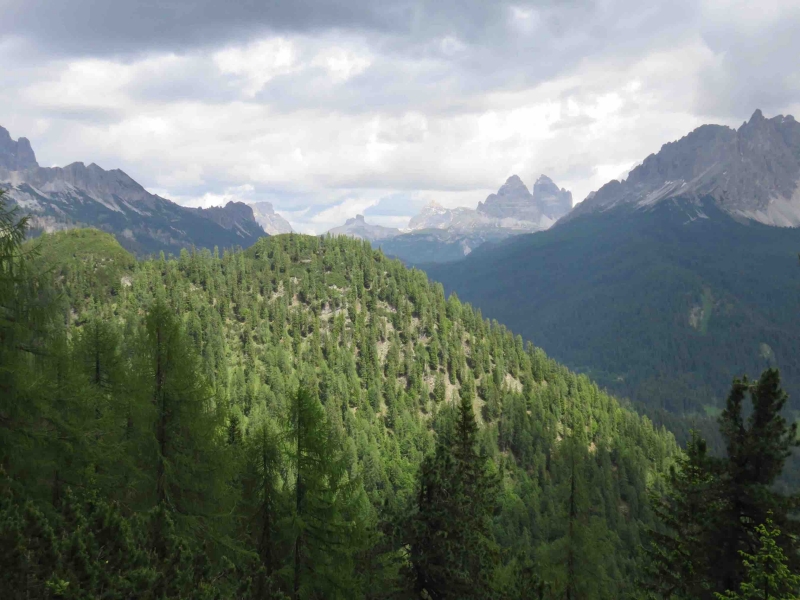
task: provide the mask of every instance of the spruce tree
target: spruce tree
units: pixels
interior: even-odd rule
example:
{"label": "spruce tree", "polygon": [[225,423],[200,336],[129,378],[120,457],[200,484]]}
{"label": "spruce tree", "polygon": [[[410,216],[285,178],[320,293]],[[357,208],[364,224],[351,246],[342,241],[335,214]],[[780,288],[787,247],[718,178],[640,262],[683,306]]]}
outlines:
{"label": "spruce tree", "polygon": [[308,389],[300,387],[292,399],[287,439],[287,448],[294,476],[291,488],[292,506],[289,528],[291,541],[290,558],[291,581],[289,587],[292,598],[346,598],[352,596],[355,588],[353,554],[357,548],[359,529],[358,516],[359,482],[349,477],[341,448],[332,443],[324,409],[317,398]]}
{"label": "spruce tree", "polygon": [[466,394],[461,400],[454,421],[440,434],[435,453],[424,461],[421,468],[416,514],[410,523],[411,557],[415,592],[434,600],[464,598],[490,598],[494,595],[492,584],[498,557],[497,548],[491,530],[491,519],[496,506],[500,482],[498,476],[489,469],[487,457],[478,450],[477,431],[471,397]]}
{"label": "spruce tree", "polygon": [[[765,521],[769,512],[783,534],[779,540],[790,559],[790,566],[795,569],[799,568],[796,541],[790,535],[798,532],[798,524],[788,516],[796,507],[796,501],[775,491],[772,486],[782,469],[793,448],[798,445],[796,423],[789,424],[782,413],[788,397],[780,386],[780,376],[777,369],[767,369],[755,383],[745,379],[735,381],[720,420],[720,430],[726,445],[727,457],[721,480],[721,497],[727,501],[719,520],[720,525],[711,541],[711,556],[717,558],[714,570],[719,576],[715,587],[717,591],[736,589],[742,580],[741,552],[753,553],[755,549],[754,529]],[[749,395],[752,406],[751,414],[744,418],[744,399]]]}
{"label": "spruce tree", "polygon": [[753,554],[741,552],[744,576],[738,592],[728,591],[723,594],[718,593],[714,596],[719,600],[796,600],[800,594],[800,575],[789,570],[787,557],[779,542],[782,535],[780,529],[775,526],[769,516],[765,523],[758,526],[755,531],[758,541],[758,550]]}
{"label": "spruce tree", "polygon": [[660,598],[697,599],[710,598],[712,594],[713,566],[708,550],[724,499],[719,497],[718,475],[715,462],[707,454],[706,442],[693,432],[684,455],[679,457],[670,470],[665,495],[652,494],[651,505],[661,527],[650,532],[651,543],[647,550],[646,587]]}

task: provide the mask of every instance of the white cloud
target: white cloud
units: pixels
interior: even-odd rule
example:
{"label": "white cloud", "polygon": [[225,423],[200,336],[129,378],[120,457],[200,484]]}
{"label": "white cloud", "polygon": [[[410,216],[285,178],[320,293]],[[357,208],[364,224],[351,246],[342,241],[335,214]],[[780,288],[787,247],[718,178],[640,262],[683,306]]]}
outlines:
{"label": "white cloud", "polygon": [[[707,0],[697,5],[679,2],[676,7],[642,4],[588,3],[589,8],[555,5],[545,9],[520,2],[509,8],[476,3],[461,21],[422,13],[401,34],[380,28],[364,31],[331,26],[226,38],[212,47],[190,44],[178,49],[145,48],[145,54],[50,57],[30,51],[30,41],[0,37],[0,125],[30,138],[42,165],[63,164],[77,160],[125,170],[144,185],[178,201],[204,207],[233,199],[270,201],[298,230],[321,232],[370,207],[394,192],[422,202],[436,201],[446,206],[474,206],[516,172],[529,186],[543,172],[571,191],[577,201],[671,141],[706,121],[738,126],[761,102],[766,113],[799,109],[800,79],[793,64],[779,61],[783,47],[796,48],[793,26],[800,22],[800,4],[770,0],[757,6],[728,0]],[[368,219],[396,225],[407,217],[398,211]],[[480,20],[499,10],[497,20]]]}
{"label": "white cloud", "polygon": [[257,42],[245,47],[230,47],[213,54],[213,61],[222,73],[231,74],[240,78],[237,82],[243,94],[251,98],[263,88],[265,84],[277,76],[291,72],[296,67],[297,50],[291,41],[278,37]]}

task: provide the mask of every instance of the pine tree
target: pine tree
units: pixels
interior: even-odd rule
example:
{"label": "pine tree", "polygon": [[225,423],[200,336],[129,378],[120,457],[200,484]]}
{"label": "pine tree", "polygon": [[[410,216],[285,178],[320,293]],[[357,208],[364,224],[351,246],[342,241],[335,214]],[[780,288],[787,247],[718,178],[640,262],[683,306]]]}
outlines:
{"label": "pine tree", "polygon": [[787,557],[779,542],[782,533],[768,516],[765,523],[757,526],[755,532],[759,541],[759,547],[754,555],[741,551],[744,576],[738,592],[729,591],[723,594],[715,593],[717,600],[796,600],[800,595],[800,575],[791,571],[787,564]]}
{"label": "pine tree", "polygon": [[287,445],[294,476],[291,492],[293,497],[290,528],[291,544],[291,595],[296,600],[302,598],[347,598],[355,586],[353,556],[358,540],[357,504],[360,499],[358,481],[349,478],[341,449],[332,444],[324,410],[318,399],[308,389],[300,387],[292,399],[287,439]]}
{"label": "pine tree", "polygon": [[[711,543],[711,556],[717,558],[714,570],[719,576],[715,587],[717,591],[736,589],[741,581],[741,552],[754,552],[753,535],[754,528],[765,521],[770,510],[778,527],[786,534],[794,534],[799,528],[788,516],[795,506],[795,501],[774,491],[771,486],[780,473],[793,448],[798,445],[796,422],[789,425],[782,413],[788,397],[780,386],[780,376],[777,369],[767,369],[755,383],[745,378],[734,382],[726,407],[720,417],[720,430],[726,443],[727,457],[721,481],[721,496],[727,500],[724,513],[719,520],[720,525]],[[780,541],[790,559],[793,568],[799,567],[795,539],[785,534]],[[751,398],[752,412],[745,420],[743,406],[746,395]]]}
{"label": "pine tree", "polygon": [[259,558],[260,574],[257,579],[256,589],[260,595],[266,595],[273,585],[273,577],[279,568],[281,544],[278,522],[285,507],[280,478],[280,472],[282,468],[283,450],[277,429],[269,422],[265,422],[251,435],[247,442],[243,480],[245,508],[243,518],[243,526]]}
{"label": "pine tree", "polygon": [[679,457],[670,471],[666,493],[660,497],[656,494],[652,494],[651,505],[662,528],[650,532],[651,544],[648,548],[647,587],[659,597],[668,598],[695,599],[710,598],[712,591],[712,567],[708,549],[717,519],[725,500],[718,496],[717,475],[714,461],[707,456],[706,442],[693,432],[684,455]]}
{"label": "pine tree", "polygon": [[440,435],[435,454],[427,458],[421,467],[417,511],[411,523],[411,557],[415,592],[435,600],[450,598],[489,598],[493,597],[492,583],[497,562],[497,548],[491,532],[491,517],[495,509],[499,488],[499,478],[488,468],[487,457],[478,451],[477,429],[471,399],[467,393],[461,400],[453,423]]}
{"label": "pine tree", "polygon": [[200,371],[197,357],[179,319],[165,301],[158,299],[147,314],[139,339],[137,357],[139,363],[137,371],[142,404],[149,404],[150,435],[154,478],[152,489],[155,503],[186,516],[206,515],[217,502],[226,502],[224,446],[221,442],[223,415]]}

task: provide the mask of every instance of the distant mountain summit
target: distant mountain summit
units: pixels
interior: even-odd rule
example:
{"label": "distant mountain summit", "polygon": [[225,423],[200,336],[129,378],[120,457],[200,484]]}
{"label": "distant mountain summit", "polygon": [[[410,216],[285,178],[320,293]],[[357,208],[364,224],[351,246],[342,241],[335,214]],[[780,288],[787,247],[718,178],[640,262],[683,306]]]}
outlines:
{"label": "distant mountain summit", "polygon": [[105,170],[93,163],[87,166],[79,161],[63,167],[43,168],[38,165],[29,141],[25,137],[14,141],[7,130],[0,126],[0,187],[6,191],[7,197],[29,215],[32,231],[52,231],[89,226],[113,233],[125,248],[136,253],[145,254],[163,250],[173,252],[192,246],[212,248],[219,247],[249,246],[265,233],[254,218],[252,209],[243,203],[232,202],[225,206],[208,209],[187,208],[151,193],[121,170]]}
{"label": "distant mountain summit", "polygon": [[289,222],[280,215],[275,212],[271,203],[267,202],[258,202],[250,205],[256,220],[261,226],[267,234],[272,235],[284,234],[294,232]]}
{"label": "distant mountain summit", "polygon": [[567,214],[573,207],[573,200],[572,193],[564,188],[559,188],[547,175],[541,175],[534,184],[532,192],[533,202],[540,207],[543,215],[554,221]]}
{"label": "distant mountain summit", "polygon": [[35,155],[28,139],[23,137],[14,142],[8,131],[0,126],[0,171],[10,172],[11,171],[24,171],[36,168],[39,166],[36,160]]}
{"label": "distant mountain summit", "polygon": [[559,187],[544,174],[535,182],[532,193],[517,175],[511,175],[496,194],[490,195],[474,209],[463,207],[449,209],[433,200],[409,221],[409,231],[373,226],[365,223],[362,215],[329,232],[335,235],[349,235],[376,242],[385,252],[410,264],[437,262],[450,262],[464,257],[486,242],[497,242],[513,235],[540,231],[548,228],[571,209],[572,193]]}
{"label": "distant mountain summit", "polygon": [[382,246],[385,252],[396,256],[412,264],[450,262],[462,258],[487,242],[497,242],[515,235],[545,230],[571,209],[573,197],[569,191],[560,188],[547,176],[541,175],[530,191],[518,175],[511,175],[495,194],[491,194],[474,209],[462,207],[448,209],[435,202],[429,204],[409,222],[409,233],[387,240]]}
{"label": "distant mountain summit", "polygon": [[515,230],[530,232],[546,229],[570,210],[572,206],[572,193],[564,189],[560,189],[549,177],[543,175],[535,182],[532,193],[518,175],[511,175],[495,194],[489,195],[484,202],[479,202],[476,210],[462,207],[449,210],[434,202],[428,205],[408,223],[411,230],[432,229],[452,229],[464,232],[482,229],[507,229],[511,235]]}
{"label": "distant mountain summit", "polygon": [[568,218],[618,207],[647,208],[665,200],[682,198],[691,201],[710,199],[723,211],[737,218],[744,218],[775,226],[800,226],[800,194],[797,189],[800,178],[800,124],[791,116],[779,115],[768,119],[757,109],[750,119],[737,129],[716,125],[703,125],[677,141],[665,144],[657,154],[650,155],[622,181],[611,181],[578,205]]}
{"label": "distant mountain summit", "polygon": [[347,219],[344,225],[329,230],[330,235],[344,235],[360,239],[364,239],[372,242],[384,240],[398,235],[401,233],[399,229],[380,226],[367,223],[363,215],[359,214],[353,218]]}
{"label": "distant mountain summit", "polygon": [[535,183],[531,193],[517,175],[512,175],[499,190],[497,194],[493,194],[487,197],[486,201],[478,204],[477,212],[503,221],[508,221],[508,226],[514,226],[517,222],[534,224],[536,229],[546,229],[561,217],[568,213],[572,206],[572,197],[571,192],[560,188],[546,175],[541,175]]}
{"label": "distant mountain summit", "polygon": [[496,227],[497,224],[494,219],[469,208],[463,207],[457,207],[453,209],[448,209],[433,201],[427,205],[415,216],[409,222],[409,229],[413,230],[434,229],[442,229],[453,230],[462,232],[484,227]]}

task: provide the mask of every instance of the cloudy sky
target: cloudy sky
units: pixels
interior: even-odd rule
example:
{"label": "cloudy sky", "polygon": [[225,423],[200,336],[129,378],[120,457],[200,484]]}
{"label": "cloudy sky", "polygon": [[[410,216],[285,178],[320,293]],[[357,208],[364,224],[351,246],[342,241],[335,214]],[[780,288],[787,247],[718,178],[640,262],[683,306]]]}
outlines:
{"label": "cloudy sky", "polygon": [[322,232],[361,211],[374,223],[401,226],[428,201],[473,207],[515,172],[530,186],[541,172],[572,191],[577,201],[663,145],[707,121],[737,126],[759,107],[768,116],[800,112],[800,0],[667,0],[545,0],[522,2],[464,0],[394,1],[373,0],[226,2],[215,0],[0,0],[0,123],[15,137],[28,136],[43,167],[81,161],[124,170],[151,191],[187,205],[206,206],[232,200],[269,200],[299,231]]}

